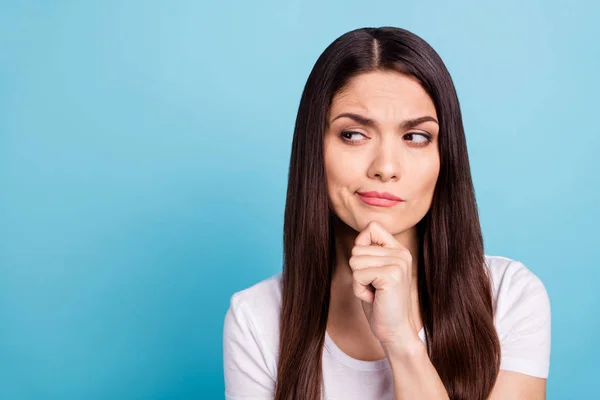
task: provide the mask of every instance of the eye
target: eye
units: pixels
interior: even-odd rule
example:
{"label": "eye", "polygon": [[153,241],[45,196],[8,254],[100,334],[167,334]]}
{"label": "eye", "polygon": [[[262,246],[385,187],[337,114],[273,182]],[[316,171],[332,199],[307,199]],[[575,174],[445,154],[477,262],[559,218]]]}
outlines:
{"label": "eye", "polygon": [[[430,135],[423,133],[415,132],[406,133],[404,137],[409,139],[412,143],[418,146],[424,146],[428,144],[432,141],[432,137]],[[413,139],[416,137],[420,137],[420,139],[416,140]]]}
{"label": "eye", "polygon": [[343,140],[347,142],[358,142],[361,140],[355,140],[349,139],[355,135],[359,135],[365,137],[367,137],[365,135],[359,132],[347,131],[342,131],[340,134],[340,138],[341,136]]}

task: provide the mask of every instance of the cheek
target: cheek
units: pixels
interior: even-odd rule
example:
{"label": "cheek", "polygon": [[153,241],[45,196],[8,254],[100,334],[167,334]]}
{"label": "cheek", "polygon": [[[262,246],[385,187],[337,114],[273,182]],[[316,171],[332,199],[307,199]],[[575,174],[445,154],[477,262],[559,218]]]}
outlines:
{"label": "cheek", "polygon": [[420,163],[417,168],[416,167],[411,175],[414,180],[412,185],[415,192],[420,196],[432,196],[439,174],[439,159],[434,159]]}
{"label": "cheek", "polygon": [[342,187],[347,187],[356,181],[357,171],[359,168],[354,157],[353,159],[350,155],[338,150],[332,148],[328,151],[325,152],[325,168],[327,177],[328,185],[331,185],[331,190],[338,190]]}
{"label": "cheek", "polygon": [[335,205],[340,205],[346,202],[348,197],[355,191],[359,189],[356,184],[360,175],[360,167],[357,165],[356,160],[353,161],[337,152],[335,159],[325,159],[325,167],[326,173],[328,194],[331,202]]}
{"label": "cheek", "polygon": [[327,180],[328,192],[330,196],[334,201],[338,200],[336,198],[354,190],[352,184],[357,180],[353,176],[353,172],[348,168],[338,165],[331,165],[326,169],[327,173]]}
{"label": "cheek", "polygon": [[424,178],[425,182],[427,182],[427,187],[428,191],[433,191],[434,187],[435,187],[439,174],[439,161],[436,162],[431,164],[429,168],[426,170]]}

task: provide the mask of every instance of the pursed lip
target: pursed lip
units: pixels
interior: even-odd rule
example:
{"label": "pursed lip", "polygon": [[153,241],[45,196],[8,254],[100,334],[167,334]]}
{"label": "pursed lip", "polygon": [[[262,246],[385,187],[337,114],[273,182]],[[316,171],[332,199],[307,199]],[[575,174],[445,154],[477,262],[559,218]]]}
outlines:
{"label": "pursed lip", "polygon": [[370,197],[379,198],[397,201],[404,201],[404,200],[387,192],[382,192],[382,193],[374,191],[370,191],[368,192],[358,192],[359,195],[366,197]]}

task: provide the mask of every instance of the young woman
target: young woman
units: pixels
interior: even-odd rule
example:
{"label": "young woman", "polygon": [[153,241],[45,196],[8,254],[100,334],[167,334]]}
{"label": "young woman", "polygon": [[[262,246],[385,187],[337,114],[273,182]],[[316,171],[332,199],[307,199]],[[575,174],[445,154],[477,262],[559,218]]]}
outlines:
{"label": "young woman", "polygon": [[550,301],[542,281],[520,262],[499,256],[485,255],[459,103],[451,77],[437,53],[421,38],[401,28],[360,28],[340,36],[319,57],[309,77],[300,102],[293,139],[284,222],[284,263],[282,272],[234,294],[224,321],[224,368],[227,399],[340,399],[544,399],[550,359]]}

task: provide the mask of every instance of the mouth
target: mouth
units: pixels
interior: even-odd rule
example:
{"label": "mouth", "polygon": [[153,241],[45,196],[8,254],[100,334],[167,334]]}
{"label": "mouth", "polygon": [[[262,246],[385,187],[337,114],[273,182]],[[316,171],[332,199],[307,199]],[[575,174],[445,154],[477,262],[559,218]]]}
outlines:
{"label": "mouth", "polygon": [[392,207],[405,201],[400,198],[389,193],[367,192],[358,192],[357,194],[362,201],[368,205],[384,207]]}

